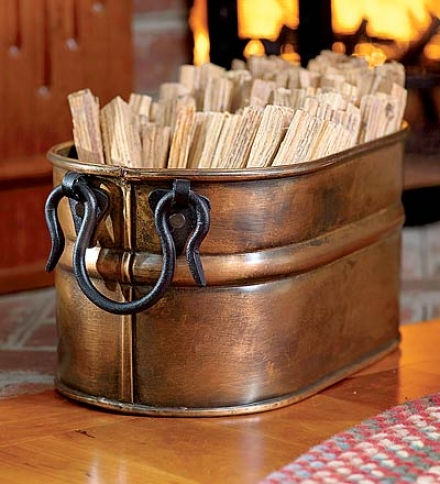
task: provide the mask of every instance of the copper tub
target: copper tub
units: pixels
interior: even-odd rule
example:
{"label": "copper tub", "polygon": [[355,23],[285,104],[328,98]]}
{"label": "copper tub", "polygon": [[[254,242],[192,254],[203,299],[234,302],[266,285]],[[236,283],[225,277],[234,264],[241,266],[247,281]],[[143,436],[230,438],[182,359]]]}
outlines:
{"label": "copper tub", "polygon": [[[324,159],[288,167],[226,171],[202,170],[142,170],[81,164],[75,159],[71,143],[55,146],[47,155],[53,166],[55,189],[47,201],[47,217],[55,243],[47,269],[56,268],[57,324],[59,338],[56,388],[63,394],[79,401],[127,413],[178,416],[211,416],[253,413],[289,405],[312,395],[384,356],[398,345],[401,230],[404,218],[401,200],[405,130]],[[87,197],[95,198],[94,207],[87,206]],[[157,214],[161,203],[169,212]],[[164,228],[168,234],[157,235]]]}

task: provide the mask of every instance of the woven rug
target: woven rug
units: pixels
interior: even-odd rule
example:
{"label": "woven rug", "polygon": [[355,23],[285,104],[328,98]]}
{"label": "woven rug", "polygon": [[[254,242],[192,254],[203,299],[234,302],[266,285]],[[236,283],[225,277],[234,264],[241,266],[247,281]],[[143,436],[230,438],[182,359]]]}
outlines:
{"label": "woven rug", "polygon": [[359,425],[336,435],[313,448],[290,464],[268,476],[261,484],[321,484],[354,483],[363,484],[386,483],[410,483],[427,484],[440,483],[440,394],[435,394],[424,398],[407,402],[363,422]]}

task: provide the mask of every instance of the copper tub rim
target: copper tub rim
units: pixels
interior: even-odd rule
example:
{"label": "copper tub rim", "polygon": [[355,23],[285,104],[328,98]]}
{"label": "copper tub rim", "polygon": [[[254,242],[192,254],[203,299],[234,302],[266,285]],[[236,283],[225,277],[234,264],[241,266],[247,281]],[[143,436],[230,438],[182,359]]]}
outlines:
{"label": "copper tub rim", "polygon": [[404,122],[400,131],[376,139],[371,141],[359,144],[349,149],[312,161],[288,165],[273,167],[232,169],[222,169],[208,168],[192,169],[186,168],[176,169],[164,168],[160,169],[154,168],[134,168],[115,165],[101,165],[89,163],[83,163],[66,155],[74,145],[73,141],[67,141],[54,145],[47,153],[47,158],[54,166],[72,170],[78,170],[86,174],[102,176],[112,176],[134,181],[146,179],[167,180],[171,178],[184,178],[215,182],[269,179],[307,175],[340,164],[350,162],[364,154],[395,143],[405,138],[409,130],[408,124]]}

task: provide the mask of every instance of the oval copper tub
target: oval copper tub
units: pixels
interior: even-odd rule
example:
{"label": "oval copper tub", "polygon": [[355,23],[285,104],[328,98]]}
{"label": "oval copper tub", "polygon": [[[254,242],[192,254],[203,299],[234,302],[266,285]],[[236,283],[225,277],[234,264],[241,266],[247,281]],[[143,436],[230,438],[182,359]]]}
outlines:
{"label": "oval copper tub", "polygon": [[68,156],[72,143],[57,145],[47,155],[53,165],[54,185],[59,185],[67,171],[86,174],[95,187],[107,192],[111,206],[101,221],[93,245],[87,249],[86,266],[94,287],[116,302],[140,298],[154,285],[162,266],[162,254],[147,196],[156,188],[170,189],[175,179],[188,179],[194,192],[210,199],[210,229],[199,250],[206,278],[206,287],[198,287],[192,278],[184,255],[178,255],[172,283],[162,298],[149,309],[132,314],[116,315],[98,308],[81,292],[72,269],[72,253],[77,234],[68,201],[62,200],[57,211],[67,244],[56,271],[58,349],[57,390],[75,400],[128,413],[177,416],[208,416],[246,414],[285,406],[306,398],[383,356],[398,345],[400,257],[401,232],[404,216],[401,201],[405,129],[400,132],[317,161],[285,167],[223,171],[213,170],[145,170],[82,164]]}

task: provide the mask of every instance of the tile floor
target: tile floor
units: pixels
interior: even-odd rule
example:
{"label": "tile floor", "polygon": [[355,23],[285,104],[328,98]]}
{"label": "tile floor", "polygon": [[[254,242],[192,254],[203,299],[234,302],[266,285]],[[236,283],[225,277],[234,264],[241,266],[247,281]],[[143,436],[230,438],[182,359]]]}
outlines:
{"label": "tile floor", "polygon": [[[38,290],[0,296],[0,398],[45,390],[53,387],[53,377],[56,365],[55,291],[54,287]],[[408,227],[403,229],[401,312],[401,324],[408,324],[440,316],[440,222],[421,227]]]}

